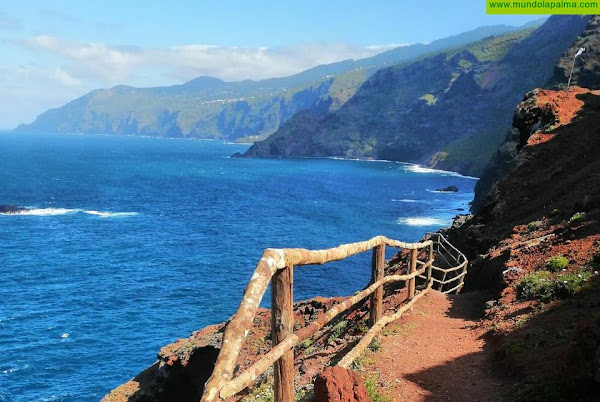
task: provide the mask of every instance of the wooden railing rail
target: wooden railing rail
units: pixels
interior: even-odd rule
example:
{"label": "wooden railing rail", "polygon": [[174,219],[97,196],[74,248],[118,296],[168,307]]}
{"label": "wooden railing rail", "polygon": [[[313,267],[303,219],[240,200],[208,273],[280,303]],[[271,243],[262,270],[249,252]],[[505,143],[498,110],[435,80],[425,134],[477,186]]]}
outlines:
{"label": "wooden railing rail", "polygon": [[[293,348],[325,326],[340,314],[370,296],[369,320],[371,328],[339,364],[347,368],[386,324],[398,318],[420,298],[431,289],[434,282],[440,283],[439,279],[433,278],[434,246],[441,238],[415,243],[407,243],[381,236],[377,236],[366,241],[342,245],[324,250],[310,250],[295,248],[265,250],[246,289],[240,306],[226,327],[220,351],[211,376],[206,384],[202,400],[207,402],[221,400],[236,395],[254,381],[270,367],[274,366],[274,396],[276,401],[293,401],[294,393],[293,379],[294,375]],[[342,259],[373,249],[371,284],[366,288],[332,307],[307,326],[293,331],[293,266],[321,264]],[[272,349],[244,371],[232,378],[238,356],[251,326],[255,314],[268,285],[272,281]],[[409,302],[391,316],[382,317],[383,288],[385,284],[407,280]],[[401,248],[411,250],[406,275],[384,275],[385,255],[385,246]],[[425,279],[425,287],[415,296],[416,277]],[[425,250],[426,261],[418,260],[419,250]]]}
{"label": "wooden railing rail", "polygon": [[[443,293],[460,292],[464,284],[464,279],[467,273],[468,260],[464,254],[453,245],[440,233],[428,233],[426,239],[433,240],[438,252],[438,256],[451,267],[447,268],[442,268],[432,264],[432,272],[441,274],[441,279],[435,277],[431,278],[434,282],[438,284],[438,290]],[[459,282],[455,286],[450,289],[444,289],[444,286],[454,282]],[[428,281],[429,277],[425,277],[421,274],[419,277]],[[448,274],[453,275],[447,279]]]}

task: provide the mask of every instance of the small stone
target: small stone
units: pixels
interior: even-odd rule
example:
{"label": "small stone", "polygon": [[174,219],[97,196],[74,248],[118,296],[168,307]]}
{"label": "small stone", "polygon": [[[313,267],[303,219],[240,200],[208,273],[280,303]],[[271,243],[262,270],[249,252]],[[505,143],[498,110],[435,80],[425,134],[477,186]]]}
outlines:
{"label": "small stone", "polygon": [[498,303],[498,301],[496,300],[491,300],[486,302],[486,309],[489,309],[497,305]]}

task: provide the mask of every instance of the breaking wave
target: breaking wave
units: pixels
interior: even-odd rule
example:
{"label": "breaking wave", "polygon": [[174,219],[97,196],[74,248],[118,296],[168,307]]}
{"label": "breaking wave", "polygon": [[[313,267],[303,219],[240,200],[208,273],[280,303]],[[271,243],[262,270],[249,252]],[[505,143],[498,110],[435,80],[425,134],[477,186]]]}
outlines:
{"label": "breaking wave", "polygon": [[466,176],[456,172],[442,170],[423,167],[423,166],[415,164],[409,164],[405,166],[405,170],[415,173],[420,173],[429,174],[431,173],[444,175],[448,176],[452,176],[466,178],[475,180],[479,180],[479,178],[471,176]]}
{"label": "breaking wave", "polygon": [[17,212],[13,213],[6,213],[2,215],[19,215],[40,216],[48,216],[63,215],[80,212],[81,211],[77,209],[55,208],[33,208],[27,209]]}
{"label": "breaking wave", "polygon": [[12,213],[4,213],[0,215],[13,216],[55,216],[71,214],[82,213],[97,216],[102,218],[121,217],[134,216],[139,214],[136,212],[116,212],[104,211],[86,210],[78,209],[56,208],[28,208],[24,210]]}
{"label": "breaking wave", "polygon": [[136,216],[139,213],[135,212],[106,212],[90,210],[87,210],[82,212],[86,213],[86,214],[98,216],[103,218],[118,217]]}
{"label": "breaking wave", "polygon": [[398,218],[397,223],[410,226],[426,226],[443,225],[447,223],[443,220],[438,218],[428,217],[408,217],[404,218]]}

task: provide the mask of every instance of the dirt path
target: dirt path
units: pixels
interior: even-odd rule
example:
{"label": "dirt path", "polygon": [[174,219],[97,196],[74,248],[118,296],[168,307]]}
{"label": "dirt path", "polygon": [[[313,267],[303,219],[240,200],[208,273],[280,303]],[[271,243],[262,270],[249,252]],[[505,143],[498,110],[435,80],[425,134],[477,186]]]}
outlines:
{"label": "dirt path", "polygon": [[379,393],[390,400],[399,401],[492,401],[511,400],[506,394],[509,383],[492,372],[489,357],[485,350],[485,342],[482,338],[483,330],[477,326],[481,311],[480,307],[485,301],[485,295],[477,293],[468,293],[449,297],[438,292],[431,292],[416,304],[413,310],[396,322],[389,325],[384,331],[381,339],[383,350],[368,357],[363,376],[377,382]]}

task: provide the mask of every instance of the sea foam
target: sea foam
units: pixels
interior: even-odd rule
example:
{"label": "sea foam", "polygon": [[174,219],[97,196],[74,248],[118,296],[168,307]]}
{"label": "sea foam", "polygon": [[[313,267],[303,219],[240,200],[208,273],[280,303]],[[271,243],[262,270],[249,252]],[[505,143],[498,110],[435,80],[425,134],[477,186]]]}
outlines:
{"label": "sea foam", "polygon": [[397,219],[398,224],[402,224],[410,226],[425,226],[442,225],[446,223],[439,218],[427,217],[406,217]]}
{"label": "sea foam", "polygon": [[85,210],[84,213],[97,216],[104,218],[116,217],[120,217],[135,216],[139,214],[136,212],[115,212],[101,211],[89,210]]}
{"label": "sea foam", "polygon": [[428,168],[422,166],[417,164],[408,164],[405,166],[405,170],[415,173],[432,174],[436,174],[441,175],[459,177],[476,180],[480,179],[477,177],[462,175],[459,173],[455,172],[436,169]]}
{"label": "sea foam", "polygon": [[28,209],[14,213],[2,214],[5,215],[19,215],[42,216],[47,216],[64,215],[72,213],[76,213],[81,211],[77,209],[57,208],[32,208]]}
{"label": "sea foam", "polygon": [[82,213],[96,216],[104,218],[119,217],[125,217],[138,215],[138,212],[116,212],[104,211],[86,210],[78,209],[56,208],[29,208],[25,210],[13,213],[5,213],[0,215],[11,216],[56,216],[69,214]]}

